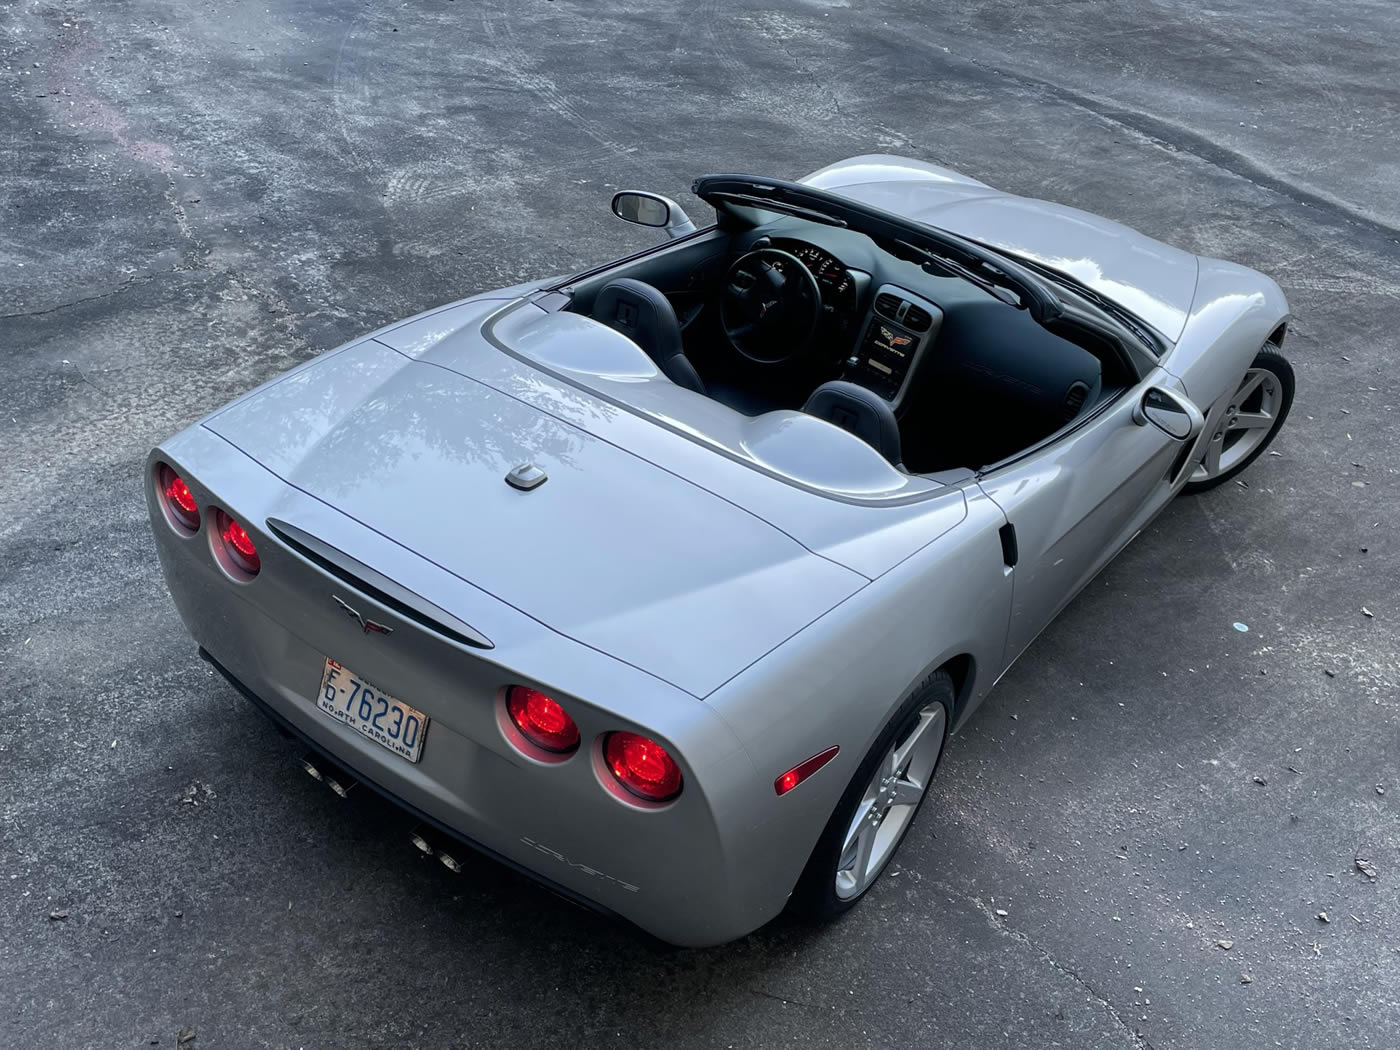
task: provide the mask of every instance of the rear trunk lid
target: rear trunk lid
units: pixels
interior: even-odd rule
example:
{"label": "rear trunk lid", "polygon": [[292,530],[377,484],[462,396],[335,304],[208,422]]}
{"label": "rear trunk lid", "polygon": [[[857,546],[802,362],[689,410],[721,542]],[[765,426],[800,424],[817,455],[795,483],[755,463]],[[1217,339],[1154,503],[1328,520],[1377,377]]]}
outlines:
{"label": "rear trunk lid", "polygon": [[[769,524],[742,509],[575,426],[462,375],[367,340],[286,377],[215,414],[203,424],[286,481],[560,633],[627,662],[701,698],[862,586],[865,578],[811,552]],[[528,492],[505,482],[506,473],[526,461],[545,471],[548,481]],[[394,566],[375,564],[374,568],[393,578]]]}

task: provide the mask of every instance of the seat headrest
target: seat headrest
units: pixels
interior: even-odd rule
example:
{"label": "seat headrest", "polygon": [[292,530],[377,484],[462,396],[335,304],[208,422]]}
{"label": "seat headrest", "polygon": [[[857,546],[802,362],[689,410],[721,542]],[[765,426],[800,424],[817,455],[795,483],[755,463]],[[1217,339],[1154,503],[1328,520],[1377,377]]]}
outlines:
{"label": "seat headrest", "polygon": [[872,391],[853,383],[837,380],[821,384],[808,398],[802,411],[834,424],[864,440],[898,469],[902,469],[902,448],[899,428],[891,405]]}
{"label": "seat headrest", "polygon": [[706,392],[703,380],[685,355],[681,328],[671,303],[660,290],[641,281],[629,278],[616,278],[604,285],[595,298],[591,313],[593,319],[621,333],[639,346],[674,383],[701,394]]}
{"label": "seat headrest", "polygon": [[591,313],[594,319],[622,333],[640,346],[660,365],[683,350],[680,326],[671,303],[660,290],[644,282],[629,278],[616,278],[604,285],[595,298]]}

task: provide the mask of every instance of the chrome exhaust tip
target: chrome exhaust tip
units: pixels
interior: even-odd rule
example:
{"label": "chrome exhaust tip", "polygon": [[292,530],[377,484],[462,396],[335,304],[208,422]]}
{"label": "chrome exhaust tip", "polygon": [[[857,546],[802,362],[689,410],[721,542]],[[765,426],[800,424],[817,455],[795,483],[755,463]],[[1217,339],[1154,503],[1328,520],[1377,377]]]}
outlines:
{"label": "chrome exhaust tip", "polygon": [[341,798],[348,798],[350,791],[357,787],[358,781],[352,778],[326,775],[324,780],[328,787]]}
{"label": "chrome exhaust tip", "polygon": [[349,794],[359,783],[356,777],[325,759],[319,755],[308,752],[299,759],[299,764],[306,773],[314,779],[324,784],[341,798],[348,798]]}
{"label": "chrome exhaust tip", "polygon": [[454,854],[460,853],[460,847],[452,840],[434,828],[424,823],[420,823],[412,828],[409,834],[409,840],[416,849],[427,857],[435,857],[449,870],[455,873],[461,873],[464,867]]}

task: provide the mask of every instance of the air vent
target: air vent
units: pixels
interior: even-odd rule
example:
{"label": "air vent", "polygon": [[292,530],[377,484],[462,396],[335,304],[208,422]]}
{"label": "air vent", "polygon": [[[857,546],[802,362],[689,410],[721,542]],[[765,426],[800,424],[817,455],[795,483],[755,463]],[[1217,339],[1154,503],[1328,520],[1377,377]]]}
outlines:
{"label": "air vent", "polygon": [[917,332],[926,331],[932,323],[932,316],[926,311],[911,304],[908,308],[904,317],[904,323],[910,328]]}
{"label": "air vent", "polygon": [[1088,386],[1081,381],[1076,381],[1069,387],[1064,400],[1064,419],[1067,423],[1077,416],[1084,406],[1089,390]]}
{"label": "air vent", "polygon": [[875,311],[891,319],[895,319],[902,302],[901,298],[889,293],[882,293],[875,298]]}

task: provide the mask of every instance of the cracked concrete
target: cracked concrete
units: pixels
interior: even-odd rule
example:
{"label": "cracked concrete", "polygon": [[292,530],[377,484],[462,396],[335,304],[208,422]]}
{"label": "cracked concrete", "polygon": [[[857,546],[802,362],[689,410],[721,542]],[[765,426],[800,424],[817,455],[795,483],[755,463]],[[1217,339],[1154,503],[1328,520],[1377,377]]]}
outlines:
{"label": "cracked concrete", "polygon": [[1003,936],[1007,937],[1038,955],[1054,969],[1068,978],[1087,992],[1092,1001],[1104,1010],[1116,1025],[1128,1038],[1133,1046],[1154,1050],[1151,1043],[1140,1030],[1124,1019],[1113,1003],[1090,984],[1077,970],[1058,961],[1050,951],[1035,942],[1026,934],[1009,926],[1009,913],[995,909],[976,896],[961,895],[946,884],[938,884],[938,888],[952,897],[960,896],[980,913],[991,927]]}
{"label": "cracked concrete", "polygon": [[81,297],[44,308],[0,315],[0,320],[40,317],[63,310],[112,297],[118,295],[132,287],[155,279],[155,274],[142,277],[132,277],[122,282],[116,287],[108,291]]}
{"label": "cracked concrete", "polygon": [[[26,0],[0,12],[0,657],[0,1046],[169,1046],[190,1025],[200,1048],[378,1046],[1066,1047],[1074,1050],[1391,1049],[1400,1044],[1400,784],[1400,633],[1394,311],[1400,298],[1400,101],[1394,4],[1185,0],[1129,5],[1013,0],[701,0],[640,5],[606,0],[428,0],[398,7],[309,0],[139,0],[103,5]],[[455,877],[408,847],[402,818],[370,797],[344,804],[296,770],[289,749],[196,659],[158,578],[141,493],[140,465],[150,445],[287,367],[383,323],[458,297],[623,254],[650,239],[606,213],[614,189],[638,185],[680,198],[699,172],[737,169],[797,177],[844,155],[892,150],[951,165],[1002,188],[1091,209],[1193,251],[1242,261],[1278,278],[1296,311],[1287,347],[1299,375],[1298,404],[1272,455],[1223,490],[1175,504],[1027,651],[949,752],[931,800],[887,876],[848,918],[819,931],[781,920],[737,944],[707,952],[663,952],[479,859]],[[215,791],[197,807],[180,801],[195,779]],[[1354,863],[1361,843],[1379,876],[1371,882]]]}

